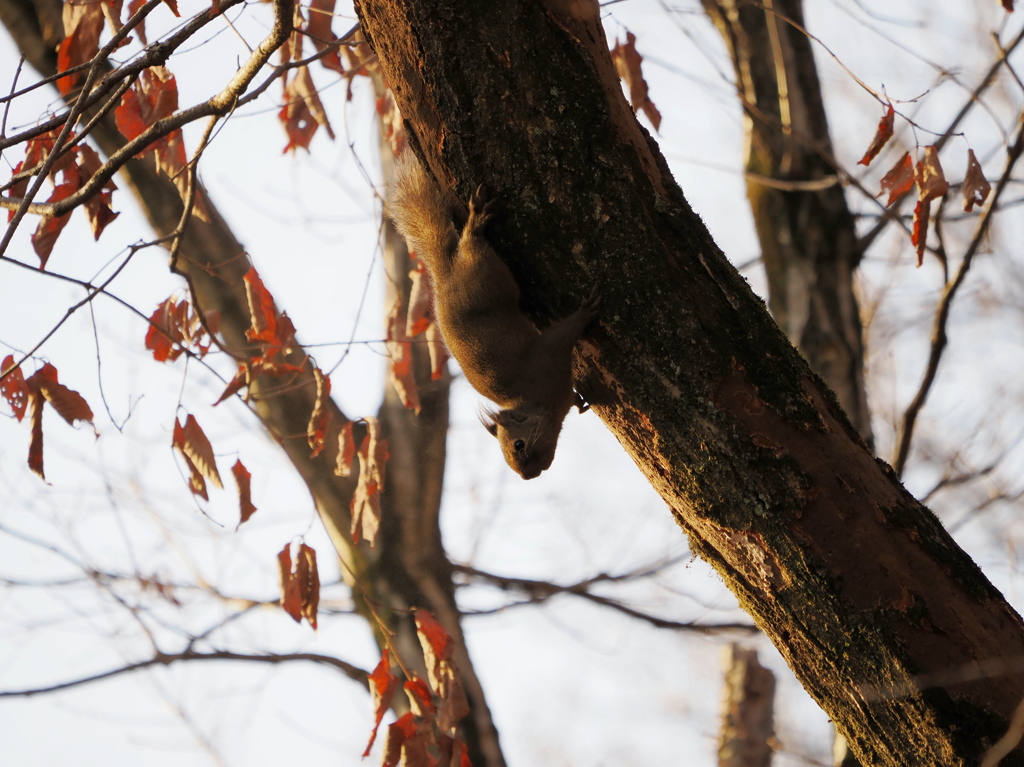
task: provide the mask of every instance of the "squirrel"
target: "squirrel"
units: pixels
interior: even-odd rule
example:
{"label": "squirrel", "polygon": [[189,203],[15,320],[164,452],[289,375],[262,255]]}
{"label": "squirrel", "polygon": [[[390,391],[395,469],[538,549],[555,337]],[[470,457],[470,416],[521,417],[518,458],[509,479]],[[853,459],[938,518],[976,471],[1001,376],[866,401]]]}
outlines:
{"label": "squirrel", "polygon": [[571,366],[573,348],[590,320],[596,315],[600,300],[595,289],[575,313],[539,332],[520,307],[520,290],[510,270],[485,237],[485,228],[494,215],[496,203],[481,184],[469,201],[469,213],[460,235],[455,226],[456,217],[465,217],[464,210],[452,194],[443,192],[409,149],[395,162],[394,181],[386,202],[387,213],[413,253],[422,260],[430,276],[434,297],[434,316],[446,344],[472,386],[501,410],[483,409],[480,421],[499,441],[506,463],[524,479],[534,479],[551,465],[564,418],[575,403],[583,413],[588,407],[574,389]]}

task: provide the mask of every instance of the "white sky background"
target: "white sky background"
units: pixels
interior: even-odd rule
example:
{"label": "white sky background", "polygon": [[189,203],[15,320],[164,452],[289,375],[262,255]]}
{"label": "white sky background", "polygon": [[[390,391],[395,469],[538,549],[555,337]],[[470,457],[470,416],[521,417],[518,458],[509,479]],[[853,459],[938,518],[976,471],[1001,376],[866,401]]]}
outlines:
{"label": "white sky background", "polygon": [[[200,365],[155,363],[143,348],[144,322],[102,297],[92,304],[101,352],[98,359],[89,308],[77,312],[39,353],[92,405],[101,439],[45,414],[47,486],[27,470],[28,424],[0,417],[0,577],[36,583],[81,576],[81,569],[24,537],[58,548],[87,568],[214,585],[226,594],[267,600],[277,596],[275,554],[299,534],[319,551],[323,582],[335,583],[339,576],[307,492],[279,450],[238,402],[210,408],[224,384]],[[718,640],[662,631],[563,597],[548,604],[466,619],[469,642],[511,764],[543,767],[714,763],[721,678]],[[57,696],[0,700],[0,742],[9,765],[264,764],[285,760],[356,766],[370,727],[370,699],[355,683],[321,667],[192,664],[127,676]],[[276,117],[280,89],[227,122],[202,160],[202,178],[281,306],[325,369],[334,366],[347,339],[381,340],[383,279],[376,247],[378,208],[363,170],[379,183],[371,88],[357,80],[350,103],[335,75],[313,71],[339,140],[317,133],[311,154],[281,155],[286,139]],[[666,510],[595,416],[570,414],[552,470],[526,484],[513,475],[476,419],[476,394],[459,378],[454,389],[443,525],[452,558],[497,573],[568,583],[686,553],[686,544]],[[740,171],[741,125],[736,97],[715,69],[732,76],[719,39],[694,0],[681,0],[672,15],[654,1],[636,0],[607,7],[608,38],[635,32],[653,98],[664,116],[659,142],[691,204],[734,263],[747,263],[758,254]],[[920,429],[938,462],[961,450],[973,468],[983,466],[1021,435],[1022,254],[1019,212],[1005,212],[992,239],[994,255],[979,257],[955,315],[950,347]],[[942,131],[967,94],[953,82],[940,82],[934,68],[870,30],[876,28],[974,85],[993,59],[988,35],[1006,17],[995,0],[935,14],[934,3],[808,2],[808,25],[859,78],[895,99],[928,98],[898,107],[930,130]],[[153,654],[139,624],[109,596],[87,583],[60,589],[25,587],[0,588],[0,691],[39,686],[106,670]],[[875,245],[864,265],[864,292],[877,304],[870,388],[880,455],[890,455],[892,417],[917,388],[941,274],[933,259],[915,270],[906,237],[892,233]],[[369,669],[378,658],[362,619],[324,616],[318,635],[275,609],[247,615],[215,634],[212,645],[241,651],[302,650],[336,655]],[[0,356],[33,347],[83,293],[44,275],[0,263]],[[635,606],[674,620],[731,621],[745,618],[710,569],[686,558],[658,583],[629,588]],[[78,212],[56,245],[48,270],[87,279],[111,272],[129,244],[151,236],[127,192],[118,191],[113,206],[122,213],[95,244]],[[882,110],[821,49],[816,49],[838,155],[852,168],[869,141]],[[829,725],[762,640],[761,659],[779,672],[778,731],[785,749],[778,766],[828,759]],[[1018,504],[994,504],[979,521],[962,526],[959,538],[1019,609],[1022,597],[1016,555]],[[224,84],[247,51],[233,32],[215,24],[216,38],[171,58],[183,107],[205,100]],[[198,507],[177,470],[169,439],[179,399],[212,439],[227,486]],[[161,650],[181,650],[180,625],[197,632],[217,623],[230,609],[194,592],[178,590],[181,609],[121,584],[116,593],[142,605]],[[358,344],[332,377],[334,398],[349,416],[375,414],[385,365],[380,344]],[[961,128],[993,177],[1002,160],[996,127],[1012,131],[1021,93],[1005,80]],[[145,313],[182,285],[156,249],[140,252],[110,288]],[[1019,448],[988,485],[932,504],[947,522],[956,523],[979,495],[1022,474]],[[236,534],[237,502],[228,469],[238,456],[252,472],[256,516]],[[31,124],[57,97],[45,90],[13,104],[8,131]],[[271,8],[254,5],[236,20],[238,31],[252,47],[266,34]],[[894,148],[863,173],[870,186],[914,139],[899,119]],[[949,180],[961,180],[967,143],[954,139],[942,156]],[[908,487],[921,494],[942,472],[920,463],[907,472]],[[487,609],[504,603],[503,595],[481,588],[460,595],[467,607]],[[25,222],[7,255],[35,265],[28,238],[36,222]],[[0,89],[6,91],[18,62],[7,39],[0,43]],[[345,608],[346,590],[333,585],[323,595]],[[23,157],[17,149],[3,152],[3,174]],[[760,293],[765,283],[756,266],[744,272]],[[354,22],[347,9],[333,26],[339,34]],[[234,373],[227,360],[210,360],[223,377]],[[849,192],[856,210],[872,211],[870,203]],[[207,6],[185,0],[183,18]],[[190,151],[197,144],[199,126],[185,132]],[[174,23],[162,7],[150,23]],[[1009,17],[1007,40],[1022,21]]]}

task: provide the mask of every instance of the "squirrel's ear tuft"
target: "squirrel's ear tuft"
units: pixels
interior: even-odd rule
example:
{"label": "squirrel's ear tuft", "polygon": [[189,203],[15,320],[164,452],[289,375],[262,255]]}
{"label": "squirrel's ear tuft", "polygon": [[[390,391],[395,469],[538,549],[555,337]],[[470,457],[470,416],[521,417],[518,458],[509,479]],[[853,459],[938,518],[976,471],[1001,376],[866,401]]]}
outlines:
{"label": "squirrel's ear tuft", "polygon": [[481,407],[478,416],[480,421],[487,431],[497,438],[497,430],[498,426],[495,420],[497,414],[494,411]]}

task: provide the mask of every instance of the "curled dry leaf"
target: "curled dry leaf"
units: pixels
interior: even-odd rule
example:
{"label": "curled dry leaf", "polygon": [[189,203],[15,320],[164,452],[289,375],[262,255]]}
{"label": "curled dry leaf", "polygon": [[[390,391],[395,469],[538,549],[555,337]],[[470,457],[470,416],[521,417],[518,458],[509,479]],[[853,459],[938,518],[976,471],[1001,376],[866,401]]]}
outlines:
{"label": "curled dry leaf", "polygon": [[313,367],[313,373],[317,392],[314,407],[307,426],[307,441],[312,451],[311,458],[316,457],[322,452],[330,425],[332,414],[329,404],[330,400],[331,382],[330,378],[324,375],[318,367]]}
{"label": "curled dry leaf", "polygon": [[374,547],[381,517],[380,494],[384,491],[385,481],[385,469],[388,458],[387,441],[382,438],[380,422],[374,418],[367,418],[367,433],[359,448],[360,473],[356,489],[351,502],[351,534],[355,543],[364,540]]}
{"label": "curled dry leaf", "polygon": [[973,150],[968,149],[968,164],[963,185],[964,207],[965,212],[972,212],[975,205],[983,206],[991,190],[991,186],[985,177]]}
{"label": "curled dry leaf", "polygon": [[627,32],[625,44],[617,42],[610,52],[619,76],[626,84],[630,95],[630,103],[634,112],[642,110],[648,118],[656,131],[659,130],[661,119],[660,113],[649,97],[649,89],[642,73],[642,57],[635,48],[636,37],[631,32]]}
{"label": "curled dry leaf", "polygon": [[431,322],[433,299],[429,276],[422,261],[417,258],[415,267],[409,273],[411,285],[405,332],[408,337],[412,338],[426,331]]}
{"label": "curled dry leaf", "polygon": [[251,500],[251,474],[238,458],[231,469],[238,490],[240,505],[240,520],[235,531],[244,523],[248,520],[257,509],[253,504]]}
{"label": "curled dry leaf", "polygon": [[436,322],[431,322],[426,333],[427,346],[431,363],[431,379],[436,380],[440,379],[444,372],[446,363],[449,357],[449,352],[441,334],[440,329]]}
{"label": "curled dry leaf", "polygon": [[946,180],[938,156],[938,149],[934,146],[927,146],[924,159],[918,162],[915,171],[915,182],[918,188],[918,195],[920,200],[926,202],[942,197],[949,188],[949,184]]}
{"label": "curled dry leaf", "polygon": [[319,127],[323,127],[331,139],[335,137],[317,90],[307,66],[303,65],[297,69],[295,76],[284,85],[284,105],[279,113],[279,118],[283,124],[289,139],[284,151],[285,153],[300,148],[308,150],[310,142]]}
{"label": "curled dry leaf", "polygon": [[895,114],[892,104],[889,102],[887,110],[880,121],[874,137],[869,147],[862,158],[857,164],[868,166],[872,161],[891,138],[894,131],[894,118]]}
{"label": "curled dry leaf", "polygon": [[890,206],[903,195],[910,191],[914,183],[914,164],[908,151],[897,162],[883,177],[880,183],[881,189],[879,196],[888,190],[889,196],[886,202],[886,206]]}
{"label": "curled dry leaf", "polygon": [[418,414],[422,409],[412,365],[412,344],[406,333],[406,321],[400,294],[396,296],[388,316],[386,339],[386,347],[390,357],[389,380],[402,400],[404,406]]}
{"label": "curled dry leaf", "polygon": [[192,414],[188,414],[184,426],[176,418],[172,438],[172,446],[178,450],[190,471],[189,487],[192,492],[208,500],[205,480],[209,479],[219,488],[223,487],[217,468],[212,446],[205,434]]}
{"label": "curled dry leaf", "polygon": [[339,431],[338,451],[336,460],[335,473],[338,476],[347,477],[351,475],[352,465],[356,452],[355,442],[353,432],[353,423],[349,420]]}
{"label": "curled dry leaf", "polygon": [[378,730],[384,715],[390,706],[399,681],[391,672],[390,653],[389,649],[383,649],[381,660],[370,675],[368,681],[370,686],[375,722],[365,749],[362,755],[363,759],[368,756],[377,736]]}
{"label": "curled dry leaf", "polygon": [[299,545],[294,563],[291,556],[291,544],[289,543],[277,554],[282,604],[283,609],[298,623],[305,617],[311,627],[316,629],[320,586],[315,551],[304,543]]}
{"label": "curled dry leaf", "polygon": [[430,755],[428,747],[434,742],[433,733],[428,724],[415,717],[411,712],[403,715],[388,727],[383,750],[382,767],[435,767],[436,762]]}
{"label": "curled dry leaf", "polygon": [[[26,399],[30,414],[31,435],[28,459],[29,468],[44,479],[43,458],[43,437],[42,422],[44,403],[48,402],[70,425],[80,421],[93,422],[93,414],[85,399],[77,392],[59,383],[57,369],[47,362],[28,378],[21,379],[20,370],[12,372],[4,381],[3,392],[19,420],[24,416]],[[9,356],[3,361],[3,370],[13,368],[13,358]]]}

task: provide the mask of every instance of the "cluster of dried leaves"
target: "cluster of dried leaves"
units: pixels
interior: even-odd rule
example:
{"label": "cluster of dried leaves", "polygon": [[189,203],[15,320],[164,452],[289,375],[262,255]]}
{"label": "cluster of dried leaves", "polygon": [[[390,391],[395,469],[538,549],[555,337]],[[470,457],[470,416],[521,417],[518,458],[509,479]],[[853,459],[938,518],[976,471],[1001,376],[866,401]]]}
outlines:
{"label": "cluster of dried leaves", "polygon": [[[418,636],[427,666],[429,685],[415,674],[402,669],[407,680],[401,686],[407,697],[409,710],[387,727],[381,764],[385,767],[471,767],[466,747],[457,730],[458,724],[470,711],[456,666],[452,660],[453,640],[429,611],[417,608],[414,613]],[[400,681],[392,671],[390,650],[384,649],[379,663],[369,677],[375,720],[363,757],[369,756],[385,713],[391,706]]]}
{"label": "cluster of dried leaves", "polygon": [[[916,249],[918,266],[922,265],[926,244],[931,202],[944,196],[950,187],[939,161],[938,150],[935,146],[917,147],[919,155],[923,151],[923,156],[915,163],[908,150],[881,179],[879,196],[888,192],[887,206],[891,206],[917,185],[918,200],[914,213],[912,235],[912,242]],[[967,167],[962,187],[965,211],[971,212],[975,205],[983,205],[991,190],[972,149],[967,150]],[[879,124],[870,146],[858,164],[869,165],[893,136],[895,124],[895,110],[890,102]]]}

